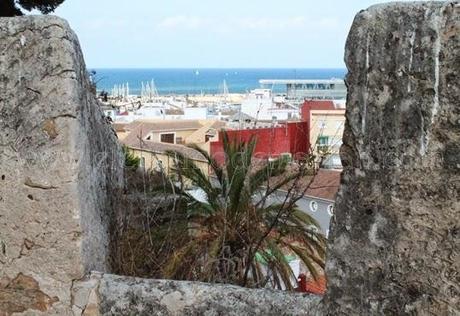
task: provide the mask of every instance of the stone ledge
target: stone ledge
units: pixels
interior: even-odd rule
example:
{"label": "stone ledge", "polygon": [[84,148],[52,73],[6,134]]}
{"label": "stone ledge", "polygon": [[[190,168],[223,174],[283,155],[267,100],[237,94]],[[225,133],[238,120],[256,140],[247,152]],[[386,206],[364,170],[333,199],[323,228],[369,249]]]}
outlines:
{"label": "stone ledge", "polygon": [[79,311],[84,315],[230,315],[318,315],[321,304],[321,297],[318,296],[267,289],[251,289],[230,285],[211,284],[198,282],[147,279],[128,277],[93,272],[88,279],[74,284],[73,293],[74,311]]}

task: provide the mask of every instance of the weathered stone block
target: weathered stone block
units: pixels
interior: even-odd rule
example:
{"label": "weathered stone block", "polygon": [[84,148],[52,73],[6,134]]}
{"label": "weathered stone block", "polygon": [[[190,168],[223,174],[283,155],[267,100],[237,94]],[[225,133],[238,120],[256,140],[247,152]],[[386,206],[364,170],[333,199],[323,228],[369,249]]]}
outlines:
{"label": "weathered stone block", "polygon": [[318,315],[318,308],[321,300],[319,296],[266,289],[249,289],[231,285],[211,284],[199,282],[176,281],[170,280],[156,280],[126,277],[97,273],[91,275],[90,280],[79,282],[79,287],[85,290],[86,294],[90,288],[93,296],[89,301],[88,305],[82,307],[88,315],[143,315],[147,316],[206,315],[237,315],[275,315]]}
{"label": "weathered stone block", "polygon": [[345,59],[349,72],[346,79],[348,87],[347,120],[341,152],[344,170],[331,231],[327,262],[328,290],[325,302],[330,315],[402,315],[407,314],[458,315],[460,311],[460,150],[460,6],[456,1],[396,3],[374,6],[356,16],[347,41]]}
{"label": "weathered stone block", "polygon": [[[53,16],[37,16],[33,17],[0,18],[0,280],[0,313],[9,313],[12,302],[7,299],[22,294],[32,299],[14,309],[32,310],[33,315],[41,311],[51,314],[67,315],[71,313],[71,290],[72,282],[81,278],[91,270],[108,271],[108,231],[110,223],[112,196],[115,189],[122,185],[123,157],[113,131],[106,122],[94,96],[89,91],[89,82],[81,51],[76,37],[65,21]],[[29,287],[20,286],[19,281],[28,280]]]}
{"label": "weathered stone block", "polygon": [[396,3],[371,7],[357,15],[348,39],[346,51],[348,95],[347,121],[341,153],[344,171],[331,232],[327,263],[328,287],[326,298],[261,289],[253,290],[232,286],[187,282],[139,279],[94,272],[86,279],[90,270],[109,271],[108,257],[109,229],[112,218],[111,195],[122,183],[122,156],[114,136],[91,94],[82,55],[76,38],[65,22],[55,17],[0,18],[0,316],[14,313],[72,315],[400,315],[455,315],[460,313],[460,224],[460,87],[460,4],[449,2]]}

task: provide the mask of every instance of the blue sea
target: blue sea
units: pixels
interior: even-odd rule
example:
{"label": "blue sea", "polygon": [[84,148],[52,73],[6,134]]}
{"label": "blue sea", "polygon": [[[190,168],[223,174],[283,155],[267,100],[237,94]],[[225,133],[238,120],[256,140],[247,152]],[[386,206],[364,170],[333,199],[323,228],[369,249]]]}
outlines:
{"label": "blue sea", "polygon": [[[230,93],[244,93],[252,89],[260,87],[259,82],[260,79],[321,79],[344,78],[346,69],[235,69],[148,69],[99,69],[89,69],[96,71],[95,79],[97,83],[98,92],[104,90],[110,92],[114,86],[127,83],[129,84],[130,94],[140,94],[141,88],[141,82],[150,82],[153,78],[158,91],[161,95],[175,94],[215,94],[223,92],[223,82],[225,79]],[[285,87],[274,87],[275,92],[284,92]]]}

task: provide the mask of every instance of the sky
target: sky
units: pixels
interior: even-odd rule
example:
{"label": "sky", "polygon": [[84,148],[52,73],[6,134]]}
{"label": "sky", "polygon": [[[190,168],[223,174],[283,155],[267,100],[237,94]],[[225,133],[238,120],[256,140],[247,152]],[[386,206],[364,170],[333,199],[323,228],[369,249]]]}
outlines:
{"label": "sky", "polygon": [[117,1],[109,0],[66,0],[54,13],[66,19],[77,34],[84,54],[87,66],[91,68],[344,68],[343,56],[346,37],[355,14],[375,3],[388,2],[383,0],[222,0],[169,0],[165,1],[145,0]]}

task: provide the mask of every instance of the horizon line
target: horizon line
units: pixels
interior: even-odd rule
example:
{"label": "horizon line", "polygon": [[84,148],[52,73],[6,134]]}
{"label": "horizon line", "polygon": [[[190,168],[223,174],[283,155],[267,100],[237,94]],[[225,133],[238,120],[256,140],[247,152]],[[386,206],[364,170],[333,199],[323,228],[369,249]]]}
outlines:
{"label": "horizon line", "polygon": [[238,69],[249,70],[276,69],[280,69],[287,70],[285,69],[298,70],[347,70],[347,67],[119,67],[121,66],[108,67],[102,66],[104,67],[95,66],[97,67],[91,67],[87,66],[88,69],[162,69],[166,70],[175,69],[179,70],[180,69],[200,70],[204,69],[208,69],[212,70],[217,69]]}

